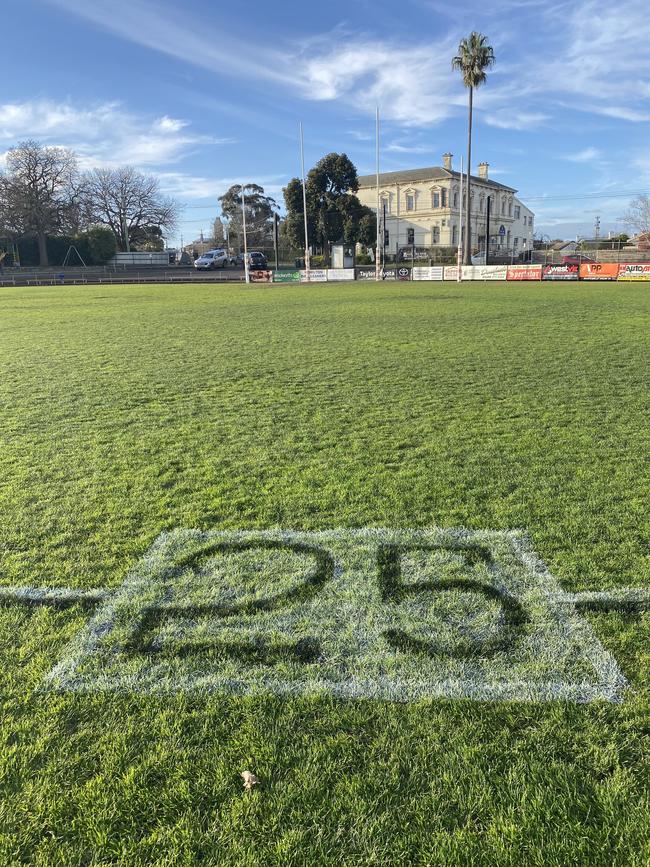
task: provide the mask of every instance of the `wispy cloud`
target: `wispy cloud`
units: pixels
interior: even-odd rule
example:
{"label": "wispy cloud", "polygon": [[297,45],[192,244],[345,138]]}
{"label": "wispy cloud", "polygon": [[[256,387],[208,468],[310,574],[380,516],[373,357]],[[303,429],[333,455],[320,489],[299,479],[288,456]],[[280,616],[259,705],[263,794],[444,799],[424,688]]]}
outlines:
{"label": "wispy cloud", "polygon": [[486,112],[483,118],[488,125],[504,129],[526,130],[531,129],[535,129],[549,120],[549,115],[541,112],[522,111],[517,109],[509,108],[503,108],[498,110]]}
{"label": "wispy cloud", "polygon": [[384,149],[389,152],[421,154],[433,152],[431,145],[423,144],[405,144],[398,142],[393,142],[388,144]]}
{"label": "wispy cloud", "polygon": [[0,104],[0,144],[12,145],[25,138],[35,138],[47,144],[67,146],[76,150],[82,168],[128,164],[141,168],[164,166],[182,159],[191,149],[201,146],[231,143],[231,139],[206,136],[191,132],[185,120],[168,116],[149,118],[129,112],[120,103],[112,102],[81,108],[67,101],[35,100]]}
{"label": "wispy cloud", "polygon": [[601,158],[601,151],[594,147],[588,147],[575,153],[564,155],[563,159],[573,162],[580,163],[589,163]]}
{"label": "wispy cloud", "polygon": [[[109,33],[222,76],[226,75],[250,78],[312,101],[339,101],[367,115],[380,105],[383,117],[405,127],[422,127],[442,122],[464,110],[466,96],[458,75],[452,73],[449,62],[465,29],[458,22],[470,14],[469,4],[454,5],[448,32],[439,38],[402,40],[337,29],[334,39],[331,33],[283,43],[251,45],[230,32],[225,39],[217,27],[203,26],[198,30],[164,0],[46,0]],[[650,53],[642,48],[650,43],[650,17],[647,12],[647,0],[622,0],[614,7],[605,7],[597,0],[559,0],[541,9],[536,0],[504,0],[497,11],[482,10],[484,18],[497,24],[497,65],[477,103],[477,117],[500,129],[528,130],[548,123],[564,111],[563,104],[579,110],[634,123],[650,120]],[[517,14],[529,8],[535,10],[535,32],[523,32],[531,17]],[[438,0],[429,3],[449,12],[452,8]],[[503,27],[504,11],[512,13],[509,26]],[[531,43],[542,45],[542,50],[530,51]]]}
{"label": "wispy cloud", "polygon": [[[247,182],[240,177],[221,177],[199,176],[180,171],[178,172],[159,172],[158,176],[162,191],[178,199],[195,201],[206,200],[214,204],[215,211],[217,198],[233,185]],[[254,181],[264,187],[266,193],[282,201],[282,188],[287,185],[284,176],[277,175],[256,176]]]}
{"label": "wispy cloud", "polygon": [[242,75],[288,85],[296,78],[286,55],[279,51],[237,39],[235,35],[215,28],[211,34],[209,26],[197,27],[188,16],[183,16],[163,0],[48,0],[52,5],[85,19],[100,29],[153,50],[219,74]]}

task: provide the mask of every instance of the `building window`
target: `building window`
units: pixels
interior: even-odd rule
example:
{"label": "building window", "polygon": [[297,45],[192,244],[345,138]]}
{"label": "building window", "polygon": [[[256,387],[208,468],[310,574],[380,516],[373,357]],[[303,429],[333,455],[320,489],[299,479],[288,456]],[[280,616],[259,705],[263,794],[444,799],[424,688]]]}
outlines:
{"label": "building window", "polygon": [[527,219],[526,215],[524,215],[523,219],[523,223],[525,227],[527,224]]}
{"label": "building window", "polygon": [[515,250],[518,248],[519,240],[519,238],[518,237],[514,237],[513,245]]}
{"label": "building window", "polygon": [[511,216],[512,218],[513,212],[513,205],[512,201],[509,201],[508,212],[509,216]]}
{"label": "building window", "polygon": [[528,222],[530,227],[532,227],[533,223],[533,217],[532,214],[529,218]]}
{"label": "building window", "polygon": [[382,210],[384,210],[388,215],[390,212],[390,196],[385,195],[387,196],[382,196],[381,202],[382,204]]}
{"label": "building window", "polygon": [[481,194],[479,198],[479,212],[482,214],[484,211],[485,199],[483,195]]}
{"label": "building window", "polygon": [[452,228],[452,245],[456,246],[457,244],[457,227],[455,224]]}
{"label": "building window", "polygon": [[432,193],[432,208],[436,209],[440,207],[440,193],[436,191]]}
{"label": "building window", "polygon": [[521,215],[520,206],[519,207],[518,205],[514,207],[514,215],[515,219],[519,220]]}
{"label": "building window", "polygon": [[447,190],[443,188],[441,191],[441,205],[443,208],[447,207]]}
{"label": "building window", "polygon": [[415,209],[415,195],[411,193],[406,195],[406,210],[411,211]]}
{"label": "building window", "polygon": [[407,243],[412,246],[415,242],[414,233],[414,228],[408,228],[407,231]]}
{"label": "building window", "polygon": [[435,225],[432,229],[432,244],[440,244],[440,227]]}
{"label": "building window", "polygon": [[453,206],[454,208],[458,208],[458,192],[454,190],[453,199]]}

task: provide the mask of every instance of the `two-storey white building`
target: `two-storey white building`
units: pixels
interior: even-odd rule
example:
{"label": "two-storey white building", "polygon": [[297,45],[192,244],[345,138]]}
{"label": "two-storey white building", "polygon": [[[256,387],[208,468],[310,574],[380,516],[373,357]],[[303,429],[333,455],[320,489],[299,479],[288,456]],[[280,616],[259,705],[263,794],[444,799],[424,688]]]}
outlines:
{"label": "two-storey white building", "polygon": [[[438,166],[379,174],[380,209],[386,252],[392,252],[411,245],[418,247],[458,246],[460,227],[460,173],[452,169],[452,154],[443,154],[443,166]],[[516,196],[517,190],[489,179],[488,163],[479,163],[477,176],[471,176],[470,195],[472,252],[485,251],[488,214],[488,196],[490,200],[489,230],[491,251],[516,255],[531,249],[534,229],[534,215]],[[377,175],[359,176],[358,199],[375,211],[377,206]]]}

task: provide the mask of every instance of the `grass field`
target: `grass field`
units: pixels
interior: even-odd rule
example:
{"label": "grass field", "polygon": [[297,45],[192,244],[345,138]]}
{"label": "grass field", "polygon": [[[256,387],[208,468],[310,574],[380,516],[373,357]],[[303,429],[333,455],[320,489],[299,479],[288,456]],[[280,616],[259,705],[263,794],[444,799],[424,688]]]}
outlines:
{"label": "grass field", "polygon": [[[0,289],[0,580],[2,584],[117,589],[161,534],[181,528],[207,530],[464,527],[479,531],[525,529],[535,550],[566,591],[650,586],[650,290],[641,284],[517,285],[409,283],[244,288],[240,286],[97,286]],[[43,680],[92,615],[88,608],[4,604],[0,609],[0,865],[9,865],[491,865],[647,865],[650,861],[650,707],[648,613],[601,612],[584,615],[631,683],[622,703],[496,702],[428,698],[407,702],[313,694],[287,696],[189,690],[167,693],[47,691]],[[239,772],[249,768],[263,781],[250,793],[243,792]]]}

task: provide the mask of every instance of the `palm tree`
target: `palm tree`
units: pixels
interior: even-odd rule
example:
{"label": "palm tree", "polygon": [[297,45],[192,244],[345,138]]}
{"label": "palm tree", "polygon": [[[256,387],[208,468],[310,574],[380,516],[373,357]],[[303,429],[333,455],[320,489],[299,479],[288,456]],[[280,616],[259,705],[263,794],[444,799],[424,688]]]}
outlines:
{"label": "palm tree", "polygon": [[487,80],[486,70],[494,64],[495,60],[493,49],[487,42],[487,37],[473,30],[470,36],[459,42],[458,53],[452,60],[452,69],[460,71],[462,75],[464,85],[468,88],[469,94],[468,136],[467,155],[467,173],[464,244],[463,258],[464,264],[471,264],[470,188],[471,154],[473,103],[473,91]]}

